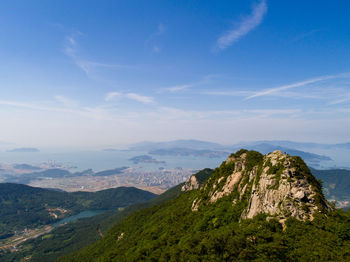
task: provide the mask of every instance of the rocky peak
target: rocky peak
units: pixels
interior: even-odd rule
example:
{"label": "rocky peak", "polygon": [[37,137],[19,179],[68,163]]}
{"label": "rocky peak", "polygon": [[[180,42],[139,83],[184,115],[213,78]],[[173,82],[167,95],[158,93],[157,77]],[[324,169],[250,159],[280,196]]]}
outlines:
{"label": "rocky peak", "polygon": [[184,184],[181,188],[181,191],[188,191],[196,189],[200,188],[199,187],[199,183],[195,175],[190,176],[187,180],[186,180]]}
{"label": "rocky peak", "polygon": [[195,174],[190,176],[183,184],[181,188],[181,191],[188,191],[192,190],[199,189],[204,182],[212,175],[213,170],[208,168],[207,168],[200,171]]}
{"label": "rocky peak", "polygon": [[192,210],[197,211],[203,206],[213,204],[220,199],[225,197],[231,201],[233,205],[241,204],[244,208],[242,210],[241,219],[252,218],[257,215],[263,213],[269,214],[270,217],[275,217],[282,223],[290,216],[300,220],[313,220],[315,213],[324,213],[330,210],[330,206],[324,198],[322,192],[321,185],[312,174],[304,162],[300,157],[294,157],[284,154],[280,151],[275,151],[264,156],[255,151],[240,150],[236,153],[229,156],[227,160],[223,162],[221,166],[214,170],[213,174],[203,186],[200,190],[200,197],[196,198],[192,205]]}

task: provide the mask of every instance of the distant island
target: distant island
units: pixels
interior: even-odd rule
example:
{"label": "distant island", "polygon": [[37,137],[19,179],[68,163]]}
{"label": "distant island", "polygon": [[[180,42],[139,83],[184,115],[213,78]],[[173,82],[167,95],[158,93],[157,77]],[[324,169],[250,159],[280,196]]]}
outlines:
{"label": "distant island", "polygon": [[201,157],[216,158],[225,157],[230,154],[229,153],[224,151],[210,150],[198,150],[186,148],[171,148],[167,149],[158,149],[150,151],[149,154],[156,155],[180,156],[190,156]]}
{"label": "distant island", "polygon": [[103,149],[102,151],[107,152],[113,152],[120,151],[118,149],[110,148],[105,148],[107,149]]}
{"label": "distant island", "polygon": [[113,175],[122,174],[124,170],[128,169],[130,167],[125,166],[123,167],[112,169],[101,171],[93,174],[93,176],[109,176]]}
{"label": "distant island", "polygon": [[136,156],[129,159],[130,162],[131,160],[134,164],[145,163],[162,164],[163,164],[167,163],[165,161],[161,161],[154,158],[150,156],[146,155],[139,155],[141,156]]}
{"label": "distant island", "polygon": [[32,153],[39,152],[40,150],[36,148],[32,148],[28,147],[29,148],[15,148],[7,151],[7,152],[11,152],[26,153]]}
{"label": "distant island", "polygon": [[16,169],[23,170],[41,170],[41,168],[39,167],[27,164],[14,164],[14,166],[12,166]]}

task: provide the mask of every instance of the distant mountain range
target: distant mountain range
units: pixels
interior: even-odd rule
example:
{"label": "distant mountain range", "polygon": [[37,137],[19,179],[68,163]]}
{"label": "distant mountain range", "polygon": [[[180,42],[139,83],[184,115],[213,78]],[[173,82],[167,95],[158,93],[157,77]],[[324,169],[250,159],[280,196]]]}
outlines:
{"label": "distant mountain range", "polygon": [[216,158],[220,158],[225,157],[230,154],[229,153],[225,151],[209,150],[201,149],[203,150],[198,150],[187,148],[180,148],[174,147],[176,148],[158,149],[157,149],[149,151],[149,154],[154,155],[165,156],[163,155],[172,156],[190,156],[201,157]]}
{"label": "distant mountain range", "polygon": [[36,148],[16,148],[12,149],[6,151],[8,152],[24,153],[32,153],[39,152],[40,150]]}
{"label": "distant mountain range", "polygon": [[131,145],[130,148],[132,150],[146,150],[144,151],[161,149],[182,148],[187,148],[195,150],[206,150],[204,149],[211,150],[222,150],[226,148],[228,148],[224,146],[216,143],[204,141],[196,140],[173,140],[175,141],[161,142],[142,142],[135,144]]}
{"label": "distant mountain range", "polygon": [[310,148],[315,149],[313,151],[318,148],[323,149],[350,149],[350,143],[338,144],[328,144],[306,143],[287,141],[264,141],[242,142],[231,145],[223,145],[211,142],[195,140],[174,140],[176,141],[164,142],[143,142],[130,146],[130,150],[141,150],[148,151],[149,154],[156,155],[182,156],[209,157],[225,158],[231,152],[244,148],[250,150],[255,150],[265,154],[278,150],[285,152],[291,155],[297,155],[302,157],[306,161],[308,165],[317,168],[321,168],[325,163],[327,167],[331,165],[332,158],[322,153],[308,152],[306,149]]}
{"label": "distant mountain range", "polygon": [[65,169],[59,168],[53,168],[40,171],[41,168],[25,164],[16,165],[13,167],[23,170],[32,171],[36,171],[34,172],[24,173],[19,175],[17,174],[4,174],[3,176],[5,177],[4,182],[13,183],[25,184],[29,184],[33,180],[38,180],[50,178],[66,178],[82,176],[88,175],[97,176],[109,176],[113,175],[120,174],[129,167],[123,167],[95,172],[91,168],[83,171],[73,173]]}
{"label": "distant mountain range", "polygon": [[41,168],[39,167],[27,164],[14,164],[14,166],[12,166],[16,169],[23,170],[41,170]]}
{"label": "distant mountain range", "polygon": [[328,149],[332,148],[335,149],[337,148],[350,149],[350,143],[328,144],[317,143],[303,142],[297,142],[285,140],[270,140],[252,141],[240,142],[233,144],[225,145],[217,143],[191,139],[189,140],[178,140],[162,142],[142,142],[131,145],[128,149],[135,150],[144,150],[167,149],[176,147],[181,148],[189,148],[197,150],[201,150],[205,149],[212,150],[230,150],[230,151],[234,148],[241,148],[247,146],[253,147],[261,144],[265,144],[287,148],[293,149],[308,148],[321,148]]}

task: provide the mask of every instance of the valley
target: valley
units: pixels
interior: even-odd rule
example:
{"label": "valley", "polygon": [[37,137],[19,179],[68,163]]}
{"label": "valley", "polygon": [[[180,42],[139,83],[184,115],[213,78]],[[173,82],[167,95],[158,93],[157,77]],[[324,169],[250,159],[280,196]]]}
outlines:
{"label": "valley", "polygon": [[[77,216],[81,219],[74,221],[69,221],[70,216],[75,219],[77,213],[72,213],[71,209],[60,206],[45,208],[47,216],[53,219],[62,218],[63,224],[58,223],[27,228],[28,235],[23,231],[16,235],[8,237],[2,240],[3,257],[4,261],[11,261],[14,259],[27,258],[33,261],[39,261],[43,259],[46,261],[53,261],[58,257],[62,256],[82,248],[99,240],[109,241],[110,236],[110,232],[116,223],[123,221],[136,211],[146,209],[140,213],[152,209],[151,213],[161,207],[169,206],[170,210],[164,212],[161,216],[176,216],[172,219],[179,220],[178,228],[182,228],[192,222],[183,221],[180,217],[187,214],[177,210],[171,211],[173,203],[161,204],[178,197],[183,198],[188,194],[193,195],[191,206],[193,211],[205,209],[216,202],[221,203],[220,198],[227,199],[226,195],[231,194],[227,187],[229,184],[232,191],[232,183],[229,182],[220,189],[221,183],[216,186],[217,190],[210,198],[202,194],[208,191],[199,190],[202,184],[206,183],[208,187],[218,174],[227,174],[231,172],[230,167],[223,164],[215,170],[206,169],[200,172],[183,182],[146,202],[132,204],[118,209],[113,200],[113,205],[108,202],[109,196],[104,194],[104,205],[98,204],[99,207],[109,207],[109,211],[103,211],[103,214],[94,213],[92,217]],[[346,183],[350,177],[350,172],[345,170],[321,170],[311,169],[311,172],[323,180],[325,196],[331,200],[337,197],[339,208],[347,205],[348,188]],[[113,175],[114,171],[99,172],[104,175],[98,176],[89,175],[91,178],[112,179],[121,175],[129,169],[125,168],[120,174]],[[220,225],[222,219],[229,219],[216,215],[212,219],[210,214],[206,219],[210,219],[210,228],[214,225]],[[142,228],[154,227],[154,225],[147,225],[149,218],[145,221],[141,220],[135,224],[129,225],[128,227],[138,226]],[[242,150],[229,156],[234,158],[247,151]],[[251,168],[255,165],[248,162],[245,164],[235,164],[239,166],[245,166]],[[281,166],[277,167],[272,170],[271,175],[275,173],[280,176],[279,170]],[[276,186],[272,181],[263,183],[272,184],[267,187],[276,190]],[[303,210],[310,210],[311,206],[303,206]],[[119,234],[117,238],[122,242],[124,237]],[[260,160],[251,159],[252,163],[259,163]],[[241,190],[247,190],[245,185],[240,185]],[[174,220],[169,221],[165,218],[166,223],[174,223]],[[294,211],[293,212],[304,214],[305,211]],[[283,155],[281,152],[276,159],[280,159]],[[65,192],[54,191],[50,191],[56,194]],[[63,214],[71,214],[67,217],[63,218]],[[72,194],[84,194],[84,192],[77,192]],[[229,206],[225,206],[225,210],[230,210]],[[63,243],[71,243],[69,246],[63,245]],[[52,252],[54,245],[56,251]],[[274,164],[276,160],[270,160]],[[232,200],[235,203],[240,200]],[[181,208],[187,209],[186,205]],[[231,210],[232,214],[237,211]],[[251,211],[246,213],[250,216]],[[308,217],[309,215],[302,215],[304,217]],[[146,223],[144,226],[139,223]],[[259,152],[255,154],[259,157]],[[237,198],[237,193],[233,195]],[[286,220],[282,216],[282,221]],[[178,231],[170,230],[174,233]],[[253,182],[254,185],[259,182]],[[296,200],[296,203],[301,200]],[[65,224],[65,221],[70,223]]]}
{"label": "valley", "polygon": [[78,214],[84,211],[93,210],[98,210],[102,211],[115,210],[129,205],[135,203],[146,201],[156,196],[156,195],[150,192],[131,187],[122,187],[94,192],[76,192],[70,193],[61,191],[36,188],[24,185],[7,183],[0,183],[0,239],[7,239],[10,237],[18,235],[18,232],[26,233],[28,230],[36,232],[41,230],[42,226],[53,225],[59,221]]}
{"label": "valley", "polygon": [[17,252],[21,250],[18,247],[19,245],[28,240],[33,239],[34,239],[45,234],[47,234],[52,231],[54,227],[49,225],[45,226],[41,226],[37,228],[33,229],[27,229],[27,228],[22,231],[17,233],[13,236],[5,239],[1,239],[0,242],[0,250],[4,250],[5,251],[9,250],[11,252]]}
{"label": "valley", "polygon": [[148,207],[132,214],[116,224],[102,239],[77,252],[62,257],[57,261],[142,261],[146,260],[163,261],[308,261],[345,261],[349,258],[350,250],[349,231],[350,213],[334,208],[323,196],[320,183],[313,175],[300,157],[292,157],[277,151],[264,156],[254,151],[241,150],[233,154],[208,176],[203,179],[200,174],[195,174],[181,186],[181,194],[159,205]]}
{"label": "valley", "polygon": [[350,31],[350,1],[286,1],[258,0],[216,1],[205,0],[145,1],[126,0],[22,1],[2,0],[0,13],[0,262],[303,262],[350,261]]}

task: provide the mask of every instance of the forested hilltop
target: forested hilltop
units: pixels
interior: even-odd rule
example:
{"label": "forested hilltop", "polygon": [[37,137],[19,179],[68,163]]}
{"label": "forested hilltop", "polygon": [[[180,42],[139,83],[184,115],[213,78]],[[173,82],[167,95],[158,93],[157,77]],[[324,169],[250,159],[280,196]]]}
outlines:
{"label": "forested hilltop", "polygon": [[254,151],[240,150],[225,160],[201,186],[196,178],[190,178],[182,188],[184,192],[174,199],[136,212],[114,226],[103,239],[78,252],[62,258],[58,261],[248,261],[350,261],[350,213],[336,209],[324,198],[320,182],[312,174],[301,158],[287,155],[277,151],[264,156]]}
{"label": "forested hilltop", "polygon": [[[23,259],[29,259],[34,262],[39,261],[39,262],[43,261],[47,262],[54,261],[59,257],[80,249],[99,240],[110,229],[117,223],[121,221],[134,212],[143,208],[158,205],[176,197],[182,193],[181,189],[183,185],[183,183],[168,190],[162,194],[151,199],[145,202],[138,202],[122,209],[112,210],[93,217],[81,219],[53,229],[50,233],[38,238],[28,240],[21,244],[17,252],[0,252],[0,261],[20,261]],[[198,182],[201,183],[211,176],[213,170],[209,169],[203,169],[194,176],[198,178]],[[107,198],[105,202],[109,202]]]}
{"label": "forested hilltop", "polygon": [[95,192],[75,192],[71,193],[32,187],[20,184],[0,183],[0,239],[10,236],[16,231],[20,231],[26,228],[32,228],[53,223],[65,217],[73,215],[85,210],[111,210],[127,206],[134,203],[146,201],[156,196],[155,194],[135,188],[122,187]]}

